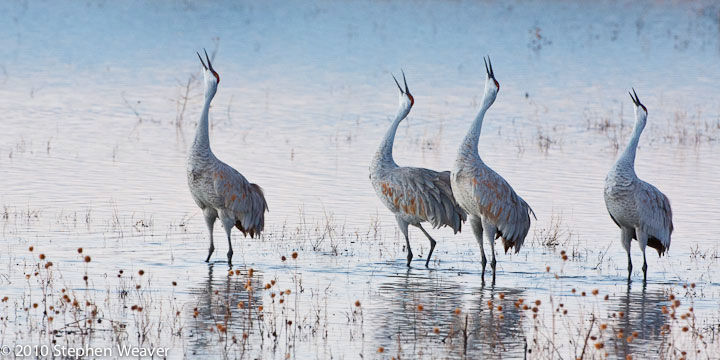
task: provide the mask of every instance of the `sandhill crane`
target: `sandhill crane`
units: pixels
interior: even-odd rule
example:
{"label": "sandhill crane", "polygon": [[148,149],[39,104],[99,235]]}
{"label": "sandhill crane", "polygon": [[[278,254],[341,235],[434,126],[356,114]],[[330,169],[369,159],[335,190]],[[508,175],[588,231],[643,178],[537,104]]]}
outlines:
{"label": "sandhill crane", "polygon": [[393,122],[379,146],[370,166],[370,179],[379,198],[395,215],[397,223],[405,238],[407,247],[407,266],[409,267],[413,257],[408,236],[408,225],[412,225],[420,229],[430,241],[431,247],[424,266],[428,267],[436,242],[420,224],[428,221],[435,229],[444,226],[450,226],[456,234],[461,230],[461,223],[465,221],[466,215],[456,202],[453,196],[450,184],[450,171],[438,172],[424,168],[400,167],[393,161],[392,150],[396,131],[401,121],[406,118],[414,103],[414,99],[410,92],[403,71],[404,91],[393,75],[394,80],[400,91],[399,107]]}
{"label": "sandhill crane", "polygon": [[536,216],[529,206],[512,188],[503,178],[484,163],[478,154],[478,144],[485,113],[495,101],[499,88],[499,84],[495,77],[489,57],[485,63],[486,71],[485,89],[481,108],[459,149],[452,173],[451,179],[452,189],[458,203],[468,213],[470,223],[482,254],[483,280],[487,261],[485,256],[483,242],[483,231],[492,248],[492,257],[493,282],[495,278],[496,261],[494,246],[494,242],[498,237],[502,238],[505,252],[514,247],[516,254],[521,249],[530,226],[530,215]]}
{"label": "sandhill crane", "polygon": [[621,230],[621,243],[628,255],[628,280],[630,279],[632,268],[630,249],[631,240],[636,239],[643,254],[643,268],[644,280],[647,280],[647,266],[645,251],[647,245],[656,249],[661,257],[667,251],[670,245],[673,228],[671,206],[668,198],[654,186],[639,179],[634,171],[634,163],[639,139],[646,123],[648,113],[646,108],[640,101],[634,89],[630,95],[635,107],[635,125],[632,137],[626,148],[608,174],[605,180],[604,197],[607,209],[611,218]]}
{"label": "sandhill crane", "polygon": [[247,181],[245,177],[228,165],[217,159],[211,150],[209,140],[208,115],[211,102],[216,92],[220,80],[218,74],[213,68],[206,51],[207,66],[203,61],[202,57],[198,53],[203,69],[205,88],[205,99],[201,117],[197,126],[195,138],[189,153],[187,167],[187,176],[189,188],[195,202],[202,210],[210,235],[210,243],[208,255],[206,262],[208,262],[214,250],[213,235],[213,229],[216,218],[220,219],[227,235],[229,250],[227,254],[228,262],[231,266],[233,252],[231,240],[231,229],[236,226],[245,236],[249,234],[252,238],[262,232],[264,227],[264,214],[268,209],[261,187]]}

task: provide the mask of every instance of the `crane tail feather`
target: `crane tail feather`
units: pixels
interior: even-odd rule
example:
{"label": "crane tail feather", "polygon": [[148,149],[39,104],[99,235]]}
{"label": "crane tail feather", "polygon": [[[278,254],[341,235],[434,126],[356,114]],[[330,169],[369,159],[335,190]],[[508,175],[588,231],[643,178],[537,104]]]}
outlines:
{"label": "crane tail feather", "polygon": [[669,246],[665,246],[662,241],[655,237],[649,237],[648,239],[647,246],[656,249],[657,252],[660,257],[664,255],[664,253],[668,250]]}

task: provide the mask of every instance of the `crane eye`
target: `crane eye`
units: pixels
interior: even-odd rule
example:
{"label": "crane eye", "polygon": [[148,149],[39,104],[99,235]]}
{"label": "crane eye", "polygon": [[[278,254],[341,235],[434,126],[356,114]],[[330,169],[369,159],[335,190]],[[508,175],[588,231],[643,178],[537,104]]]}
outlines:
{"label": "crane eye", "polygon": [[495,84],[499,91],[500,86],[497,80],[493,79],[493,80]]}
{"label": "crane eye", "polygon": [[219,75],[215,72],[214,71],[212,72],[213,74],[216,78],[218,85],[220,81]]}

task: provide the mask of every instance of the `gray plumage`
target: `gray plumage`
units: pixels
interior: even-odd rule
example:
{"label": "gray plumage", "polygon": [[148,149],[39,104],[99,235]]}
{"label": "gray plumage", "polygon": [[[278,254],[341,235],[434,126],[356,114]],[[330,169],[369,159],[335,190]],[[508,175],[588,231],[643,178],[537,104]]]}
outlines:
{"label": "gray plumage", "polygon": [[191,194],[195,202],[202,210],[210,235],[210,246],[206,263],[210,258],[214,250],[213,234],[214,222],[219,218],[227,234],[229,249],[227,255],[230,265],[233,253],[231,239],[231,229],[236,226],[245,236],[249,235],[253,237],[260,234],[264,228],[264,214],[268,209],[263,191],[258,185],[248,182],[246,178],[233,168],[216,158],[210,147],[208,129],[208,115],[210,104],[216,92],[219,81],[219,75],[214,71],[206,52],[207,67],[203,62],[205,86],[205,102],[200,121],[197,126],[196,135],[188,157],[187,168],[187,179]]}
{"label": "gray plumage", "polygon": [[631,94],[635,107],[635,128],[631,139],[627,147],[610,171],[605,179],[604,198],[609,215],[615,223],[621,230],[621,242],[628,255],[628,276],[630,277],[632,266],[630,255],[630,244],[632,239],[636,239],[643,254],[643,271],[645,280],[647,276],[647,263],[645,257],[645,247],[649,246],[656,249],[661,257],[669,248],[673,229],[672,212],[669,199],[654,186],[639,179],[635,173],[634,164],[638,142],[647,120],[647,109],[639,100],[636,95]]}
{"label": "gray plumage", "polygon": [[458,205],[453,197],[449,171],[439,172],[423,168],[407,167],[400,167],[393,161],[392,152],[394,138],[398,125],[408,114],[414,102],[405,82],[405,90],[398,84],[400,91],[400,104],[398,112],[394,121],[380,145],[370,167],[370,180],[378,196],[386,207],[395,214],[398,225],[406,240],[407,250],[407,266],[409,266],[413,256],[409,242],[408,225],[412,225],[420,229],[430,241],[431,248],[424,266],[428,267],[436,242],[424,229],[420,223],[428,222],[435,228],[446,226],[451,227],[455,233],[460,232],[462,223],[466,218],[466,214]]}
{"label": "gray plumage", "polygon": [[491,67],[486,65],[487,76],[482,106],[469,131],[459,149],[452,173],[451,180],[453,192],[458,203],[469,215],[472,228],[482,253],[483,279],[487,260],[484,253],[483,238],[483,233],[491,245],[492,255],[493,280],[495,275],[496,261],[494,247],[494,243],[497,238],[501,238],[506,252],[512,248],[518,253],[522,246],[530,228],[530,214],[535,215],[530,207],[512,188],[507,181],[485,164],[480,157],[478,151],[479,138],[485,113],[493,103],[499,90],[499,84],[495,78]]}

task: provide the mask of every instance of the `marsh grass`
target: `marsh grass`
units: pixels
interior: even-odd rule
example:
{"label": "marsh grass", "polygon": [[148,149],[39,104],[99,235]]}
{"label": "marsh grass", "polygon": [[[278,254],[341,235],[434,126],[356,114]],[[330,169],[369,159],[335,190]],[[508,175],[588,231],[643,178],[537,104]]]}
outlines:
{"label": "marsh grass", "polygon": [[562,213],[552,212],[550,220],[546,227],[541,225],[535,227],[532,242],[533,245],[538,245],[549,248],[566,247],[573,240],[574,234],[570,228],[563,221]]}
{"label": "marsh grass", "polygon": [[[656,113],[649,121],[643,136],[650,145],[657,143],[674,145],[682,147],[692,146],[697,148],[699,145],[717,143],[720,139],[720,116],[713,115],[702,108],[695,108],[691,110],[685,108],[675,110],[670,113]],[[609,110],[602,112],[586,109],[582,112],[586,123],[586,130],[606,137],[609,143],[608,147],[616,152],[624,146],[632,132],[634,121],[632,110],[628,114],[621,102],[619,110]]]}

